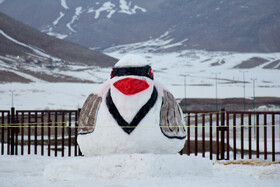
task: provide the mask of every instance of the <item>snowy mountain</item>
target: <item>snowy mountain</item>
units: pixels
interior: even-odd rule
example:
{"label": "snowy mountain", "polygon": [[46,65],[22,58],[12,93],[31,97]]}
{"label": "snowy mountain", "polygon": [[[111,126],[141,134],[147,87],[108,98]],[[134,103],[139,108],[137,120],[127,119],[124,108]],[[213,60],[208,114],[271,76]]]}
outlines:
{"label": "snowy mountain", "polygon": [[[66,72],[71,70],[71,66],[80,66],[86,69],[112,66],[117,60],[113,58],[96,51],[88,49],[79,45],[58,39],[40,32],[9,17],[1,13],[0,14],[0,73],[0,82],[24,82],[41,81],[43,80],[49,82],[78,82],[83,81],[83,79],[64,74],[61,72]],[[94,82],[89,80],[85,82]]]}
{"label": "snowy mountain", "polygon": [[246,1],[240,0],[228,1],[218,0],[198,1],[188,0],[184,1],[180,0],[94,0],[87,1],[77,0],[59,0],[55,1],[43,0],[25,0],[27,1],[15,0],[11,1],[3,0],[0,3],[0,11],[35,28],[48,34],[60,38],[88,47],[101,50],[111,47],[125,44],[140,43],[146,44],[155,41],[161,41],[155,46],[148,46],[154,51],[168,52],[185,49],[193,49],[217,51],[260,52],[280,52],[279,36],[280,30],[280,23],[279,19],[280,13],[280,1],[276,0],[250,0]]}
{"label": "snowy mountain", "polygon": [[[127,53],[133,53],[145,57],[153,67],[156,79],[163,83],[173,93],[176,98],[221,98],[244,97],[252,99],[254,91],[256,97],[279,97],[280,87],[279,77],[280,61],[280,53],[253,53],[227,52],[196,50],[185,50],[181,49],[185,42],[191,41],[186,39],[178,40],[171,37],[171,30],[162,33],[159,26],[152,32],[159,32],[159,36],[140,41],[140,36],[131,44],[113,46],[103,50],[108,56],[87,48],[46,35],[6,16],[1,13],[0,18],[0,91],[1,95],[0,102],[3,108],[9,108],[11,104],[11,91],[15,91],[15,107],[23,109],[42,109],[46,108],[61,109],[75,109],[81,106],[89,93],[110,77],[111,68],[116,61]],[[87,31],[88,20],[80,16],[86,14],[99,15],[96,23],[106,22],[123,18],[131,18],[130,22],[123,21],[122,24],[134,23],[133,16],[149,14],[149,9],[143,5],[144,0],[126,5],[132,9],[125,11],[124,6],[118,6],[110,12],[99,11],[100,14],[96,14],[96,10],[89,13],[81,13],[70,27],[77,32],[67,35],[66,40],[83,31]],[[38,3],[33,2],[33,6],[44,6],[39,9],[34,9],[27,11],[32,19],[37,10],[40,14],[36,18],[38,23],[43,23],[48,18],[51,24],[55,19],[57,24],[53,29],[59,29],[58,25],[66,18],[66,14],[59,19],[56,14],[52,14],[53,18],[46,16],[51,11],[50,6],[58,5],[58,10],[69,12],[74,5],[72,1],[47,1],[43,0]],[[27,1],[19,7],[21,1],[2,1],[0,3],[0,10],[8,4],[15,2],[11,8],[18,9],[13,13],[17,14],[30,5],[31,0]],[[104,39],[103,35],[94,35],[96,40],[110,43],[110,38]],[[151,1],[149,7],[160,7],[161,1]],[[98,26],[99,31],[105,35],[110,24],[105,27]],[[110,30],[109,34],[113,35],[117,32],[126,31],[121,26],[119,30]],[[91,44],[99,46],[99,42],[91,43],[91,34],[87,39]],[[78,30],[80,22],[84,24],[83,30]],[[130,26],[130,31],[134,29],[141,25]],[[88,1],[96,5],[96,1]],[[64,24],[69,33],[70,29]],[[126,39],[132,38],[127,34]],[[276,39],[272,41],[277,45]],[[120,36],[113,39],[121,39]],[[127,12],[121,14],[119,11]],[[6,7],[5,11],[10,9]]]}

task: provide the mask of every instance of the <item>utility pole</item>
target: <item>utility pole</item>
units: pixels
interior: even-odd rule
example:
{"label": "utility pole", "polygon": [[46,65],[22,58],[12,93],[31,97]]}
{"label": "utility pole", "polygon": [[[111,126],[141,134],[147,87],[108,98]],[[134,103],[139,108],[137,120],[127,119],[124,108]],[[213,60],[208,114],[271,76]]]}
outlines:
{"label": "utility pole", "polygon": [[16,91],[14,90],[9,90],[10,93],[11,91],[11,102],[13,108],[14,106],[13,94],[14,95],[13,93]]}
{"label": "utility pole", "polygon": [[[253,101],[254,113],[256,110],[256,106],[255,91],[255,81],[258,79],[251,79],[253,82]],[[254,134],[255,136],[254,137],[256,138],[256,114],[254,114]]]}
{"label": "utility pole", "polygon": [[258,79],[251,79],[253,82],[253,100],[254,112],[256,108],[255,92],[255,81]]}
{"label": "utility pole", "polygon": [[243,82],[244,96],[244,112],[246,109],[246,96],[245,89],[246,91],[245,78],[245,72],[249,72],[247,71],[239,71],[243,73]]}
{"label": "utility pole", "polygon": [[218,109],[218,94],[217,81],[218,80],[217,75],[221,73],[213,73],[211,74],[215,74],[215,88],[216,102],[216,112]]}
{"label": "utility pole", "polygon": [[184,98],[185,100],[184,107],[187,112],[187,102],[186,98],[187,100],[186,95],[186,75],[184,75]]}

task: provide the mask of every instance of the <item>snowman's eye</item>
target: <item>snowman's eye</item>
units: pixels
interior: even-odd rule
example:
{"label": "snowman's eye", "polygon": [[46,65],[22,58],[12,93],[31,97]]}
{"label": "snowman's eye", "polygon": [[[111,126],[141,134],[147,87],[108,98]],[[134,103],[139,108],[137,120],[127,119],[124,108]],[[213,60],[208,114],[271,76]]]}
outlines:
{"label": "snowman's eye", "polygon": [[148,73],[151,78],[153,78],[153,73],[152,68],[150,68]]}
{"label": "snowman's eye", "polygon": [[112,79],[114,76],[114,71],[112,70],[110,75]]}

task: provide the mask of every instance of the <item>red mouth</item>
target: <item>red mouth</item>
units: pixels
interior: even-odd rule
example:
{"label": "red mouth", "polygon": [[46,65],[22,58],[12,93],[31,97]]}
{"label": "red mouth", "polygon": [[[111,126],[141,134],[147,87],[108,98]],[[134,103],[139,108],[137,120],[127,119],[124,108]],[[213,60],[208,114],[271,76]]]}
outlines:
{"label": "red mouth", "polygon": [[126,95],[133,95],[142,91],[148,88],[149,86],[149,84],[144,80],[132,78],[124,78],[119,80],[113,84],[119,91]]}

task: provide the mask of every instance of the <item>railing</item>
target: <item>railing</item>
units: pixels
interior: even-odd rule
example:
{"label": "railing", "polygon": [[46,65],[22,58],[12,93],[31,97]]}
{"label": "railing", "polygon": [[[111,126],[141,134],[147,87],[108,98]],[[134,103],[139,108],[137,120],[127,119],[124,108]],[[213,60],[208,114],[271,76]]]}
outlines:
{"label": "railing", "polygon": [[186,154],[193,154],[198,155],[198,153],[205,157],[206,153],[209,154],[209,158],[212,159],[222,160],[224,159],[228,160],[245,159],[251,159],[255,158],[275,161],[277,158],[279,161],[280,151],[280,112],[260,112],[228,111],[222,110],[218,112],[213,112],[209,111],[205,112],[197,111],[188,111],[186,114],[187,134],[187,138],[185,146],[181,153]]}
{"label": "railing", "polygon": [[[201,156],[219,160],[254,159],[255,158],[274,161],[280,159],[280,112],[259,112],[237,111],[228,111],[223,110],[219,111],[188,111],[185,113],[187,137],[184,149],[180,152],[183,154],[192,154],[196,155],[201,154]],[[77,142],[77,123],[79,112],[78,110],[20,110],[16,111],[13,107],[10,111],[0,111],[1,116],[0,120],[1,124],[0,129],[1,134],[0,139],[2,155],[15,155],[36,154],[52,156],[77,156],[81,155]]]}
{"label": "railing", "polygon": [[11,111],[0,111],[1,115],[1,154],[15,155],[34,154],[38,154],[52,156],[58,156],[59,151],[62,157],[67,155],[70,156],[76,156],[81,155],[77,142],[78,110],[21,110],[15,111],[15,109],[11,107]]}

